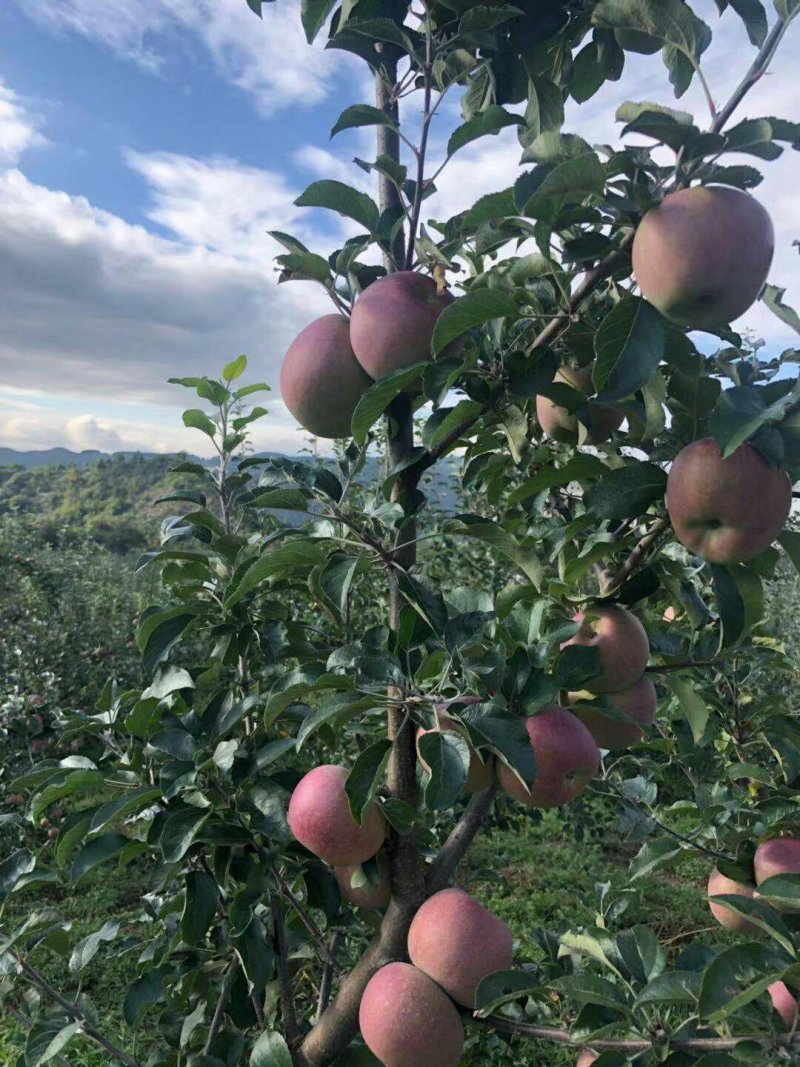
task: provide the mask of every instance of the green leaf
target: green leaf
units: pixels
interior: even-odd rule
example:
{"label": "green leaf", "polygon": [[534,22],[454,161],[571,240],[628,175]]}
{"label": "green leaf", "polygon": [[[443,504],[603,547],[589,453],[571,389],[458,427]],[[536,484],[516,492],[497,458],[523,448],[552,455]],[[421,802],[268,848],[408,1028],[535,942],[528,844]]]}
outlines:
{"label": "green leaf", "polygon": [[460,227],[462,231],[470,231],[475,229],[486,222],[498,219],[504,219],[517,214],[513,187],[500,192],[488,194],[480,198],[466,213],[461,222]]}
{"label": "green leaf", "polygon": [[110,942],[116,939],[121,925],[120,921],[108,921],[98,930],[90,934],[77,943],[71,955],[69,962],[69,972],[75,974],[84,968],[95,956],[103,942]]}
{"label": "green leaf", "polygon": [[711,564],[711,569],[721,628],[720,648],[731,647],[738,641],[745,629],[746,615],[744,602],[737,583],[734,578],[731,569],[721,565]]}
{"label": "green leaf", "polygon": [[767,283],[760,298],[778,318],[800,335],[800,315],[791,307],[784,302],[785,288],[780,288],[774,285]]}
{"label": "green leaf", "polygon": [[15,886],[20,879],[34,870],[36,863],[33,853],[28,848],[22,848],[17,850],[0,862],[0,901],[4,900],[13,890]]}
{"label": "green leaf", "polygon": [[362,563],[362,557],[350,555],[343,552],[335,552],[329,558],[318,578],[320,587],[341,616],[345,612],[352,582],[354,577]]}
{"label": "green leaf", "polygon": [[508,317],[516,318],[519,314],[516,303],[511,295],[500,290],[482,289],[474,289],[447,306],[437,319],[433,334],[431,349],[433,356],[437,356],[453,341],[460,337],[469,330],[483,325],[493,319]]}
{"label": "green leaf", "polygon": [[206,413],[198,409],[190,409],[183,412],[183,422],[186,427],[198,429],[209,437],[213,439],[217,431],[218,427]]}
{"label": "green leaf", "polygon": [[329,15],[335,6],[336,0],[301,0],[301,20],[308,44],[312,43],[324,25]]}
{"label": "green leaf", "polygon": [[481,137],[498,133],[503,129],[512,125],[524,125],[524,120],[521,116],[513,114],[496,104],[491,105],[457,128],[450,137],[447,147],[447,156],[452,155],[467,144]]}
{"label": "green leaf", "polygon": [[234,939],[234,947],[240,960],[251,991],[257,996],[262,996],[265,986],[272,976],[274,968],[274,952],[268,941],[264,924],[260,915],[254,915],[244,933]]}
{"label": "green leaf", "polygon": [[458,711],[458,719],[468,727],[475,748],[488,746],[495,752],[513,769],[517,772],[528,787],[535,783],[537,772],[536,761],[526,726],[526,717],[494,703],[487,702],[482,704],[465,706]]}
{"label": "green leaf", "polygon": [[684,847],[673,838],[665,837],[645,842],[636,857],[630,863],[630,877],[632,881],[650,874],[655,869],[666,865],[682,853]]}
{"label": "green leaf", "polygon": [[439,811],[452,807],[464,785],[470,762],[470,751],[465,739],[453,731],[431,731],[421,736],[418,741],[419,755],[429,774],[429,779],[425,787],[425,805],[431,811]]}
{"label": "green leaf", "polygon": [[445,526],[446,532],[475,538],[506,556],[512,561],[537,590],[542,586],[543,570],[540,555],[540,547],[538,543],[528,546],[521,545],[513,535],[491,520],[471,515],[461,515],[447,522]]}
{"label": "green leaf", "polygon": [[74,885],[78,885],[84,878],[98,867],[117,854],[128,845],[129,839],[121,834],[111,833],[89,841],[75,856],[70,867],[70,878]]}
{"label": "green leaf", "polygon": [[[661,43],[664,48],[664,59],[669,69],[676,96],[680,96],[688,88],[693,74],[712,38],[711,29],[681,0],[601,0],[591,15],[594,25],[626,34],[643,35]],[[676,62],[676,57],[682,58],[683,62]]]}
{"label": "green leaf", "polygon": [[788,556],[797,571],[800,572],[800,533],[793,531],[785,530],[778,536],[778,541]]}
{"label": "green leaf", "polygon": [[738,13],[745,24],[751,43],[757,47],[764,43],[768,30],[768,23],[766,11],[760,0],[728,0],[731,8]]}
{"label": "green leaf", "polygon": [[289,253],[276,258],[283,271],[278,281],[284,282],[288,280],[312,280],[326,284],[331,281],[331,270],[328,262],[323,256],[308,252],[306,253]]}
{"label": "green leaf", "polygon": [[535,973],[523,971],[503,971],[488,975],[481,980],[476,993],[476,1017],[483,1018],[494,1013],[497,1008],[508,1002],[530,996],[540,988],[541,984],[536,978]]}
{"label": "green leaf", "polygon": [[141,976],[130,986],[126,995],[123,1008],[125,1019],[129,1026],[135,1027],[143,1010],[147,1007],[158,1002],[163,997],[163,985],[164,973],[161,968],[154,968]]}
{"label": "green leaf", "polygon": [[86,770],[68,771],[56,778],[50,780],[44,788],[35,795],[31,803],[31,815],[33,819],[38,819],[50,805],[67,797],[97,788],[103,784],[103,774],[98,770]]}
{"label": "green leaf", "polygon": [[573,157],[549,169],[545,167],[523,175],[515,184],[515,199],[519,212],[527,217],[553,221],[562,209],[569,204],[578,203],[593,195],[602,195],[605,183],[605,170],[595,152],[588,152]]}
{"label": "green leaf", "polygon": [[193,761],[196,749],[196,743],[192,735],[183,729],[174,728],[161,731],[151,738],[149,743],[153,748],[170,756],[182,762],[189,762]]}
{"label": "green leaf", "polygon": [[159,800],[162,795],[161,788],[144,786],[108,802],[97,809],[91,819],[89,830],[92,833],[98,832],[112,821],[125,818],[140,811]]}
{"label": "green leaf", "polygon": [[639,517],[656,501],[663,499],[666,490],[667,474],[659,467],[652,463],[635,461],[625,466],[611,471],[602,476],[585,494],[586,505],[590,512],[599,518],[613,520]]}
{"label": "green leaf", "polygon": [[704,736],[709,716],[709,708],[701,694],[696,690],[693,679],[669,672],[664,678],[665,683],[677,699],[691,729],[695,744],[699,744]]}
{"label": "green leaf", "polygon": [[267,1032],[260,1035],[253,1048],[248,1067],[292,1067],[292,1060],[290,1052],[283,1037],[278,1032]]}
{"label": "green leaf", "polygon": [[223,378],[229,384],[239,378],[243,374],[247,367],[247,356],[242,354],[225,366],[223,370]]}
{"label": "green leaf", "polygon": [[164,858],[167,863],[175,863],[182,859],[194,841],[203,825],[209,817],[207,812],[194,808],[189,808],[169,814],[164,822],[159,841]]}
{"label": "green leaf", "polygon": [[74,1037],[82,1031],[81,1023],[75,1022],[68,1022],[64,1015],[48,1015],[36,1020],[27,1035],[25,1046],[25,1067],[38,1067],[51,1061],[63,1051]]}
{"label": "green leaf", "polygon": [[180,638],[184,630],[195,618],[195,614],[184,607],[176,606],[147,614],[143,616],[136,633],[137,645],[142,655],[144,670],[150,673],[165,658],[169,650]]}
{"label": "green leaf", "polygon": [[694,971],[673,971],[659,976],[648,983],[637,998],[636,1007],[652,1004],[695,1004],[699,995],[702,976],[700,972]]}
{"label": "green leaf", "polygon": [[548,489],[574,482],[582,483],[601,477],[607,473],[608,469],[601,459],[588,453],[581,453],[573,456],[561,467],[547,465],[534,477],[525,481],[509,494],[508,503],[512,506]]}
{"label": "green leaf", "polygon": [[800,11],[800,0],[774,0],[774,6],[779,16],[787,22],[791,21]]}
{"label": "green leaf", "polygon": [[800,874],[792,873],[774,875],[760,883],[758,889],[758,895],[779,910],[795,912],[800,911]]}
{"label": "green leaf", "polygon": [[149,687],[142,692],[140,699],[145,700],[152,698],[157,700],[161,700],[175,692],[185,689],[195,689],[195,684],[189,672],[183,668],[172,665],[165,665],[158,670]]}
{"label": "green leaf", "polygon": [[587,972],[582,972],[558,980],[555,984],[569,997],[583,1004],[593,1004],[620,1012],[629,1013],[624,992],[620,987],[607,979]]}
{"label": "green leaf", "polygon": [[611,403],[625,398],[643,387],[655,373],[665,354],[665,339],[664,320],[652,306],[640,298],[625,296],[605,318],[596,333],[594,343],[596,360],[593,371],[593,383],[598,394],[597,401]]}
{"label": "green leaf", "polygon": [[392,748],[392,742],[386,738],[373,743],[358,756],[346,780],[345,787],[352,816],[355,822],[360,826],[367,807],[372,802],[376,791],[383,779],[385,770]]}
{"label": "green leaf", "polygon": [[389,127],[395,129],[396,125],[393,119],[384,111],[374,106],[363,104],[348,106],[340,115],[331,131],[331,137],[335,136],[340,131],[351,128],[377,125]]}
{"label": "green leaf", "polygon": [[373,234],[377,232],[380,214],[377,205],[368,195],[339,181],[324,179],[311,184],[295,202],[296,206],[305,207],[326,208],[357,222]]}
{"label": "green leaf", "polygon": [[420,380],[427,363],[419,363],[392,372],[368,388],[358,402],[352,416],[351,430],[357,444],[362,445],[366,442],[369,431],[397,396],[407,391]]}
{"label": "green leaf", "polygon": [[705,971],[699,1001],[699,1012],[701,1017],[718,1021],[738,1011],[764,992],[770,984],[779,979],[786,965],[784,958],[771,947],[755,943],[747,943],[738,945],[719,954]]}
{"label": "green leaf", "polygon": [[218,901],[218,890],[213,878],[203,870],[191,870],[186,876],[186,891],[184,907],[181,919],[181,938],[187,945],[197,945],[202,943],[215,917]]}
{"label": "green leaf", "polygon": [[412,575],[400,571],[397,576],[398,586],[403,596],[435,633],[441,635],[447,624],[447,609],[441,592]]}

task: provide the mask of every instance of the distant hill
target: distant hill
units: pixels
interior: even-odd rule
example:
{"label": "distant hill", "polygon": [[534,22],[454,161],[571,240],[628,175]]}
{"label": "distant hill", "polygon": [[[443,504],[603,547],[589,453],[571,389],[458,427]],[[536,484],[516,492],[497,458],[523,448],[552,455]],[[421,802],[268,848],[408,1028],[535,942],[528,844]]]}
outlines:
{"label": "distant hill", "polygon": [[122,458],[141,457],[145,459],[162,458],[160,453],[120,452],[107,454],[97,450],[86,450],[79,452],[59,447],[42,450],[19,451],[11,448],[0,447],[0,467],[9,466],[20,466],[26,469],[53,466],[68,466],[82,468],[103,458]]}
{"label": "distant hill", "polygon": [[[20,451],[0,447],[0,516],[15,516],[33,522],[46,540],[55,543],[88,535],[118,552],[144,548],[155,540],[160,520],[181,505],[166,504],[154,507],[152,501],[177,489],[195,486],[193,477],[170,473],[170,469],[180,459],[211,463],[188,455],[129,452],[106,454],[96,451],[75,452],[60,448],[38,451]],[[457,498],[450,466],[435,468],[426,490],[433,505],[446,512],[457,510]],[[366,485],[376,479],[377,459],[370,458],[361,479]],[[278,512],[279,521],[293,525],[303,520],[298,513]]]}

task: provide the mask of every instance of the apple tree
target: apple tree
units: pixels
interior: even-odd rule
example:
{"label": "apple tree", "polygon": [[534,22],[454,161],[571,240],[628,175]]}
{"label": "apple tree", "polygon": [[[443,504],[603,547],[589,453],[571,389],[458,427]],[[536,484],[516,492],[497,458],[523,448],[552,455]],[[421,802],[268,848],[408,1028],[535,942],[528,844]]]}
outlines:
{"label": "apple tree", "polygon": [[[526,0],[475,5],[461,0],[303,0],[305,35],[364,60],[376,97],[346,107],[331,131],[375,127],[375,157],[358,161],[353,183],[316,180],[296,203],[345,217],[353,233],[336,250],[314,249],[281,232],[280,281],[322,286],[332,307],[295,338],[282,364],[280,388],[289,411],[312,435],[337,440],[333,460],[268,458],[248,450],[248,427],[267,414],[241,356],[217,378],[180,378],[199,398],[183,419],[214,445],[217,464],[181,463],[189,485],[140,568],[158,572],[160,596],[137,623],[146,686],[125,692],[110,681],[96,710],[67,717],[63,736],[86,738],[86,754],[42,762],[20,780],[32,818],[70,797],[74,810],[50,853],[21,848],[0,864],[0,894],[62,880],[76,887],[102,865],[151,864],[145,927],[128,935],[113,921],[77,941],[51,911],[3,928],[1,994],[31,1026],[25,1064],[48,1063],[81,1034],[132,1067],[292,1067],[579,1062],[584,1067],[794,1062],[800,942],[800,728],[791,706],[793,663],[764,615],[764,590],[784,555],[800,567],[800,535],[791,529],[792,485],[800,474],[800,394],[794,349],[777,354],[730,326],[760,299],[792,333],[800,322],[770,274],[775,237],[768,207],[754,196],[763,166],[800,143],[800,125],[784,117],[741,117],[741,104],[766,71],[798,11],[798,0],[716,0],[716,6],[681,0]],[[605,797],[640,846],[629,873],[633,883],[699,855],[708,869],[711,914],[739,936],[731,947],[691,938],[677,952],[602,899],[594,923],[559,932],[512,930],[453,884],[471,843],[497,808],[529,813],[570,804],[583,791]],[[61,952],[74,976],[111,944],[136,955],[138,972],[122,1010],[146,1051],[110,1033],[82,994],[63,994],[42,973],[37,957]],[[443,171],[464,148],[513,126],[521,164],[499,187],[449,219],[430,218],[426,206]],[[567,119],[633,62],[650,64],[678,99],[699,83],[707,116],[640,99],[621,104],[618,144],[591,144]],[[702,61],[712,39],[711,14],[743,20],[752,48],[731,98],[718,102]],[[459,507],[444,515],[429,506],[432,480],[441,468],[459,473]],[[461,114],[445,142],[439,132],[457,102]]]}

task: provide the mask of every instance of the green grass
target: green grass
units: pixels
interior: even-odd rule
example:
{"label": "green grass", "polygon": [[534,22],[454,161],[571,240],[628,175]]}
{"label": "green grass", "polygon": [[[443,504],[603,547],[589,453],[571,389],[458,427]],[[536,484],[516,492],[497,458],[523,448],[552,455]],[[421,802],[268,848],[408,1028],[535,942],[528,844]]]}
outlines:
{"label": "green grass", "polygon": [[[542,926],[556,931],[595,924],[598,907],[597,883],[610,882],[607,901],[629,893],[627,864],[635,849],[619,843],[613,813],[591,810],[596,829],[577,841],[574,826],[557,813],[548,813],[537,823],[514,808],[504,827],[492,826],[476,841],[462,875],[472,893],[510,925],[517,939],[517,961],[535,959],[539,953],[532,936],[535,928]],[[622,929],[640,923],[649,925],[675,956],[685,942],[696,938],[717,945],[733,943],[733,937],[711,923],[703,888],[709,867],[703,860],[691,860],[677,873],[664,872],[635,884],[628,907],[615,928]],[[71,923],[76,939],[115,917],[123,922],[123,933],[132,931],[141,913],[139,898],[147,889],[147,870],[134,865],[122,874],[109,868],[72,895],[57,888],[23,893],[9,905],[9,918],[25,915],[34,907],[56,907]],[[120,1011],[127,987],[134,976],[134,957],[120,952],[120,941],[104,946],[82,974],[81,992],[88,996],[98,1011],[102,1030],[129,1050],[134,1048],[134,1035],[125,1024]],[[574,1067],[576,1052],[549,1044],[515,1040],[512,1044],[474,1025],[470,1027],[469,1067],[491,1067],[512,1062],[523,1067]],[[67,960],[39,949],[35,958],[43,973],[58,988],[73,997],[79,990],[78,982],[68,973]],[[0,1015],[0,1064],[15,1065],[24,1048],[24,1033],[9,1017]],[[66,1059],[71,1067],[107,1067],[108,1057],[85,1040],[70,1046]],[[144,1035],[139,1034],[139,1052],[151,1037],[145,1020]]]}

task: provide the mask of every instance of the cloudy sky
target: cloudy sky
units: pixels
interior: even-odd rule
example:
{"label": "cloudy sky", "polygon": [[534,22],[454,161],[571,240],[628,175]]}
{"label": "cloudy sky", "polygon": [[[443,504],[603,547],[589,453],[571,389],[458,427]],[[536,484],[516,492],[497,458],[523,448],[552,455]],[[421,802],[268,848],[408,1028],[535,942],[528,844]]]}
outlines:
{"label": "cloudy sky", "polygon": [[[344,54],[305,45],[294,0],[265,5],[262,23],[238,0],[0,0],[0,445],[21,448],[201,450],[202,441],[180,426],[181,389],[164,384],[169,376],[216,373],[224,362],[244,351],[250,358],[250,375],[276,385],[281,356],[292,337],[317,313],[329,310],[320,291],[306,282],[277,287],[272,259],[278,250],[265,231],[287,229],[324,254],[351,232],[338,216],[294,207],[293,201],[311,180],[327,176],[361,185],[368,180],[349,160],[370,155],[368,131],[348,131],[330,142],[329,130],[345,105],[371,100],[364,67]],[[439,219],[467,206],[480,195],[508,187],[518,175],[519,150],[513,130],[468,147],[443,173],[427,213]],[[788,289],[787,300],[800,306],[800,263],[793,242],[800,237],[800,154],[790,151],[764,168],[767,178],[757,192],[776,222],[778,245],[770,280]],[[622,81],[607,85],[585,108],[571,111],[565,128],[599,144],[617,140],[614,110],[626,98],[674,104],[666,73],[658,58],[629,57]],[[713,0],[694,3],[716,32],[706,65],[714,97],[724,103],[754,53],[734,12],[719,18]],[[800,81],[796,73],[800,28],[797,20],[772,71],[747,98],[739,116],[800,118]],[[295,453],[304,440],[274,391],[257,445]],[[795,343],[784,327],[761,306],[741,322],[773,346]],[[456,99],[439,113],[433,156],[458,120]],[[678,105],[705,121],[703,98],[695,86]]]}

